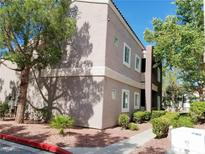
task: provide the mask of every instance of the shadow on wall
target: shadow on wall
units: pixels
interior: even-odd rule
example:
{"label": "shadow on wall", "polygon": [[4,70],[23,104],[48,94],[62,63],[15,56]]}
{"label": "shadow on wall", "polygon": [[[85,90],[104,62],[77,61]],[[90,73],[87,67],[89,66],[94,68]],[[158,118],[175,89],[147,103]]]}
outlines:
{"label": "shadow on wall", "polygon": [[[92,77],[84,76],[67,76],[49,77],[43,78],[39,72],[37,78],[37,82],[34,80],[32,80],[32,86],[35,86],[35,93],[33,90],[29,100],[33,98],[38,98],[36,103],[30,102],[32,104],[39,105],[39,102],[48,108],[48,116],[46,120],[47,122],[51,117],[51,112],[57,112],[63,114],[68,114],[72,115],[75,119],[77,124],[81,126],[88,126],[88,121],[93,114],[93,106],[98,103],[101,99],[102,93],[102,81],[95,81]],[[91,74],[91,70],[93,65],[92,61],[87,58],[93,51],[93,46],[90,42],[90,38],[89,31],[90,27],[89,23],[85,22],[81,28],[77,32],[75,36],[71,42],[64,45],[64,51],[61,62],[57,65],[52,67],[57,70],[56,75],[61,71],[60,73],[70,73],[68,74],[82,73]],[[59,68],[64,68],[63,70],[59,70]],[[61,72],[63,71],[71,71],[69,72]],[[78,68],[77,70],[74,68]]]}
{"label": "shadow on wall", "polygon": [[3,86],[4,82],[3,79],[0,78],[0,93],[1,93]]}

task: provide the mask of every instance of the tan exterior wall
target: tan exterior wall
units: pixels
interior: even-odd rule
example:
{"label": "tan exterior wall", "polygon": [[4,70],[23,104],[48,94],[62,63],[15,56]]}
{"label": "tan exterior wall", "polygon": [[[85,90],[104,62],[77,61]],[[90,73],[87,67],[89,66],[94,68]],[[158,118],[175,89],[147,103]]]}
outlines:
{"label": "tan exterior wall", "polygon": [[[104,94],[103,113],[103,128],[105,128],[115,126],[117,125],[117,120],[120,113],[122,113],[122,89],[129,90],[130,95],[129,110],[130,116],[134,111],[134,93],[137,92],[140,94],[140,89],[136,88],[120,82],[114,80],[109,78],[105,78],[105,89]],[[112,90],[116,90],[116,98],[114,101],[112,98]]]}
{"label": "tan exterior wall", "polygon": [[[13,89],[17,89],[18,85],[18,73],[14,71],[9,69],[2,65],[0,65],[0,101],[5,101],[6,97],[7,97],[12,94]],[[12,65],[12,64],[8,62],[6,64],[11,66],[9,67],[15,68],[15,65]]]}
{"label": "tan exterior wall", "polygon": [[56,109],[52,110],[56,113],[67,114],[73,116],[75,119],[76,125],[86,127],[96,128],[101,129],[102,125],[102,116],[103,98],[103,94],[104,78],[102,77],[56,77],[54,78],[40,78],[39,83],[43,93],[46,98],[46,100],[42,98],[39,91],[35,81],[33,79],[31,83],[30,82],[28,98],[32,103],[36,107],[43,107],[43,104],[47,106],[50,104]]}
{"label": "tan exterior wall", "polygon": [[[125,26],[119,19],[119,18],[112,9],[113,8],[109,7],[108,12],[108,19],[109,17],[107,32],[106,60],[106,66],[138,82],[142,81],[141,80],[141,73],[135,71],[135,54],[138,54],[141,58],[143,55],[142,50],[143,50],[136,41],[135,41],[133,37],[128,31]],[[123,57],[124,43],[126,43],[131,49],[131,64],[130,68],[129,68],[123,64]],[[114,43],[114,40],[116,36],[119,40],[119,44],[117,47]]]}

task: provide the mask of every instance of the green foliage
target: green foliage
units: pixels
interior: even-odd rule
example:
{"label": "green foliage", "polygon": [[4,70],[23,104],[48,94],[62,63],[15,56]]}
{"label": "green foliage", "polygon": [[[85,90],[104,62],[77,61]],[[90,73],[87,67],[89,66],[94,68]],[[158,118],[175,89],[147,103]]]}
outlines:
{"label": "green foliage", "polygon": [[167,16],[165,20],[157,19],[158,18],[153,19],[153,31],[147,29],[144,33],[144,37],[147,42],[155,43],[154,54],[157,61],[163,61],[164,68],[176,68],[180,70],[179,77],[183,80],[185,85],[187,89],[192,91],[196,91],[200,94],[201,100],[203,96],[202,90],[205,85],[205,71],[203,62],[202,58],[204,50],[205,39],[204,38],[204,30],[203,7],[203,0],[194,0],[196,1],[188,0],[176,0],[176,4],[177,12],[176,16]]}
{"label": "green foliage", "polygon": [[55,117],[51,120],[50,125],[52,125],[50,126],[59,130],[59,134],[64,135],[64,129],[69,128],[71,128],[74,124],[74,119],[72,117],[64,115],[59,115]]}
{"label": "green foliage", "polygon": [[118,122],[119,126],[120,126],[125,129],[128,128],[129,123],[130,119],[128,115],[125,113],[121,113],[123,114],[120,114],[118,118]]}
{"label": "green foliage", "polygon": [[176,112],[167,112],[166,114],[161,117],[168,119],[171,125],[172,125],[172,123],[180,117],[180,114]]}
{"label": "green foliage", "polygon": [[139,123],[141,123],[145,121],[145,119],[146,113],[143,111],[138,111],[134,113],[133,116],[133,121]]}
{"label": "green foliage", "polygon": [[194,125],[191,117],[185,116],[180,116],[180,117],[172,122],[172,126],[175,128],[180,127],[188,127],[193,128]]}
{"label": "green foliage", "polygon": [[151,114],[151,119],[157,118],[162,116],[166,114],[166,111],[158,110],[153,110]]}
{"label": "green foliage", "polygon": [[6,115],[9,111],[9,106],[7,102],[2,103],[1,101],[0,104],[0,118],[4,118],[5,117],[5,113]]}
{"label": "green foliage", "polygon": [[[60,0],[56,1],[50,0],[43,1],[35,0],[24,0],[26,1],[16,0],[12,1],[8,0],[2,0],[0,7],[0,49],[7,49],[7,54],[3,56],[5,59],[16,63],[19,69],[24,69],[25,66],[37,66],[44,67],[50,64],[56,63],[61,58],[62,52],[62,46],[65,41],[70,38],[75,31],[75,26],[76,22],[75,19],[68,16],[68,12],[70,9],[71,0]],[[36,54],[38,56],[31,57]],[[30,41],[31,38],[33,42]]]}
{"label": "green foliage", "polygon": [[191,116],[195,122],[204,122],[205,120],[205,102],[194,102],[191,104],[190,111]]}
{"label": "green foliage", "polygon": [[5,61],[9,61],[13,63],[16,67],[11,70],[20,71],[22,75],[20,79],[20,85],[25,85],[20,87],[20,96],[21,94],[18,104],[23,104],[18,106],[16,117],[17,122],[23,123],[26,100],[26,96],[28,84],[25,80],[29,80],[29,74],[32,69],[42,69],[48,66],[54,65],[59,62],[65,48],[65,43],[70,42],[72,36],[76,31],[76,19],[69,16],[70,10],[70,6],[73,0],[0,0],[0,52],[4,54],[0,58],[0,65],[2,62],[5,66]]}
{"label": "green foliage", "polygon": [[145,118],[144,116],[145,121],[149,121],[151,118],[151,112],[147,111],[145,111]]}
{"label": "green foliage", "polygon": [[130,122],[132,123],[129,123],[128,127],[129,129],[135,131],[133,130],[138,130],[139,129],[136,123]]}
{"label": "green foliage", "polygon": [[167,137],[168,135],[168,134],[170,123],[168,119],[163,117],[158,117],[160,118],[154,118],[152,121],[152,128],[153,132],[156,136],[156,138],[160,138]]}

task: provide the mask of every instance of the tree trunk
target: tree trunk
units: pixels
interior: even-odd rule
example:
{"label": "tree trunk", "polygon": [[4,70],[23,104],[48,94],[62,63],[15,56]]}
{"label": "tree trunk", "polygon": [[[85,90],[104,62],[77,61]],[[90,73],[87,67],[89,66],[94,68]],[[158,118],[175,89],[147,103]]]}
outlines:
{"label": "tree trunk", "polygon": [[45,122],[49,122],[51,120],[52,116],[53,102],[52,101],[48,101],[47,113],[46,117]]}
{"label": "tree trunk", "polygon": [[20,79],[20,91],[17,104],[17,111],[15,121],[18,123],[23,123],[24,121],[24,115],[26,103],[27,97],[27,92],[29,81],[29,79],[30,67],[25,67],[25,69],[21,72]]}

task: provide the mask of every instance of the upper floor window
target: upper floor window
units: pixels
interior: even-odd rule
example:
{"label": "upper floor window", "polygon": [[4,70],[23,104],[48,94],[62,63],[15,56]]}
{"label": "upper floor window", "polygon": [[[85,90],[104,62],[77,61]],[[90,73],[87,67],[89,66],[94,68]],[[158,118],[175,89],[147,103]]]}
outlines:
{"label": "upper floor window", "polygon": [[160,82],[161,82],[161,71],[159,67],[157,69],[157,81]]}
{"label": "upper floor window", "polygon": [[127,66],[128,67],[130,67],[131,61],[131,49],[125,42],[124,44],[123,57],[123,64]]}
{"label": "upper floor window", "polygon": [[141,71],[141,59],[136,53],[135,58],[135,70],[139,72]]}
{"label": "upper floor window", "polygon": [[140,94],[137,92],[135,92],[134,95],[134,109],[140,109]]}
{"label": "upper floor window", "polygon": [[129,90],[122,89],[122,112],[129,112],[129,93],[130,95]]}

